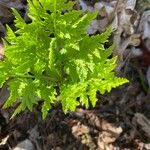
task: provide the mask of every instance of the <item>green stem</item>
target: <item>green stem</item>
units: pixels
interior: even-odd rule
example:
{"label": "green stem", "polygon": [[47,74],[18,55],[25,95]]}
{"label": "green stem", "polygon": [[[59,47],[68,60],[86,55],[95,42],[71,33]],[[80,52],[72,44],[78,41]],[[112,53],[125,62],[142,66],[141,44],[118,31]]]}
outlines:
{"label": "green stem", "polygon": [[[35,76],[31,75],[11,75],[10,78],[35,78]],[[43,79],[55,81],[55,79],[51,77],[42,75],[40,78],[44,78]]]}
{"label": "green stem", "polygon": [[56,12],[57,0],[54,0],[54,28],[56,31]]}
{"label": "green stem", "polygon": [[53,15],[54,13],[53,18],[54,31],[55,36],[56,38],[56,14],[57,4],[57,0],[54,0],[54,10]]}
{"label": "green stem", "polygon": [[10,78],[34,78],[34,76],[30,75],[11,75]]}

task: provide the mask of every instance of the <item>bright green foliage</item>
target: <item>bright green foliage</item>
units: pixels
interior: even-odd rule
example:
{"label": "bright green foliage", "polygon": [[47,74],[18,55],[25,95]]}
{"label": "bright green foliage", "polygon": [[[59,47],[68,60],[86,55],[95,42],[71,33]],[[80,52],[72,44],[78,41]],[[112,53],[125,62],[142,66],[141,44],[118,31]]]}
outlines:
{"label": "bright green foliage", "polygon": [[112,53],[112,47],[105,49],[104,45],[111,33],[111,28],[109,28],[102,34],[89,36],[86,29],[92,20],[97,16],[97,12],[89,13],[85,13],[80,10],[75,10],[72,8],[75,3],[71,1],[67,2],[63,0],[28,0],[29,8],[29,16],[32,20],[32,22],[27,24],[22,18],[16,10],[12,10],[16,18],[15,23],[17,29],[15,32],[7,25],[7,36],[4,40],[5,48],[5,59],[0,62],[0,86],[2,86],[6,80],[10,91],[10,98],[5,102],[4,108],[12,106],[17,101],[21,102],[15,111],[13,116],[27,109],[32,110],[34,104],[37,104],[39,98],[42,98],[44,102],[42,109],[43,118],[45,118],[49,109],[51,108],[51,104],[57,101],[61,101],[64,112],[69,110],[74,111],[76,107],[81,104],[89,108],[89,100],[94,107],[96,103],[96,92],[98,91],[103,94],[107,91],[109,92],[112,89],[128,81],[125,79],[116,77],[114,71],[116,62],[116,58],[107,59]]}

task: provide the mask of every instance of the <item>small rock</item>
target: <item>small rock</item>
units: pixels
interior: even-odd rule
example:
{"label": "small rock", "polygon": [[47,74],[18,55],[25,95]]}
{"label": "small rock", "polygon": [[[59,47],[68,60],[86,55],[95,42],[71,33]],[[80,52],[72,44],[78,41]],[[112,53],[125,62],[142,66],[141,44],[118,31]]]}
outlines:
{"label": "small rock", "polygon": [[27,139],[23,141],[16,146],[13,150],[34,150],[34,147],[30,140]]}

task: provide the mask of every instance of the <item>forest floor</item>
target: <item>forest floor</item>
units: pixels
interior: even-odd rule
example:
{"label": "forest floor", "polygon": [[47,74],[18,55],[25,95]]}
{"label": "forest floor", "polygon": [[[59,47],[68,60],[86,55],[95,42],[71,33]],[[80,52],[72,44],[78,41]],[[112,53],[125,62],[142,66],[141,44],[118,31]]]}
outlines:
{"label": "forest floor", "polygon": [[[75,112],[70,112],[65,115],[62,110],[60,104],[53,106],[46,119],[42,120],[40,111],[41,107],[41,104],[34,108],[33,112],[26,111],[13,119],[9,120],[13,110],[13,108],[2,110],[2,106],[6,100],[9,94],[7,87],[3,87],[0,92],[0,150],[150,150],[150,87],[150,53],[149,49],[150,45],[150,0],[141,1],[143,0],[97,0],[85,1],[77,0],[77,8],[81,8],[85,10],[91,11],[94,9],[99,9],[100,13],[96,20],[91,24],[91,28],[88,29],[89,34],[93,34],[104,31],[107,26],[111,24],[113,27],[113,35],[111,39],[117,45],[113,55],[118,55],[118,64],[116,69],[116,73],[129,79],[129,83],[112,90],[111,92],[104,95],[97,95],[99,100],[95,108],[86,109],[82,107],[78,107]],[[30,19],[26,16],[27,6],[25,0],[14,0],[10,1],[4,0],[0,0],[0,37],[4,37],[6,34],[5,24],[13,25],[13,19],[14,19],[9,8],[13,7],[20,11],[25,20]],[[0,56],[3,57],[4,53],[2,43],[0,46]]]}

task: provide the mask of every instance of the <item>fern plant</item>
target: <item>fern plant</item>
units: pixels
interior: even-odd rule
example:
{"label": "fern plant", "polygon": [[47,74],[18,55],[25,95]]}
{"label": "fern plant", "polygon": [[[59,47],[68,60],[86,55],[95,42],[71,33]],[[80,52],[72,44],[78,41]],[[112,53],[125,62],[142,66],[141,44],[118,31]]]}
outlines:
{"label": "fern plant", "polygon": [[32,110],[34,104],[37,104],[39,97],[43,100],[42,113],[44,119],[52,104],[59,100],[62,103],[63,112],[74,111],[78,105],[83,105],[88,108],[90,102],[94,107],[97,101],[96,97],[96,93],[98,90],[101,94],[127,82],[126,79],[116,77],[114,71],[116,63],[116,57],[109,59],[108,58],[112,53],[112,47],[105,49],[104,45],[111,33],[111,28],[108,28],[103,34],[89,36],[86,30],[92,20],[97,17],[97,12],[85,13],[81,10],[73,10],[74,2],[72,1],[67,2],[63,0],[33,0],[35,1],[28,0],[29,10],[28,16],[32,19],[32,23],[26,23],[17,11],[13,8],[13,13],[15,17],[15,21],[16,31],[14,31],[7,25],[7,35],[4,40],[5,50],[5,59],[0,62],[0,86],[2,87],[5,82],[9,86],[10,95],[3,108],[6,108],[11,106],[18,101],[20,102],[13,115],[14,116],[22,111],[26,109]]}

